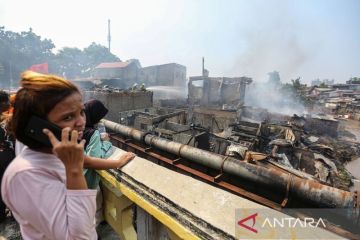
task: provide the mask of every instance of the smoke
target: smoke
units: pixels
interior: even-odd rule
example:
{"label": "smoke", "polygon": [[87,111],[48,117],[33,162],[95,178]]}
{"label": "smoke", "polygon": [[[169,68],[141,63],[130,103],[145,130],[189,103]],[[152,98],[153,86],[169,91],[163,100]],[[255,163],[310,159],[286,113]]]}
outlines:
{"label": "smoke", "polygon": [[264,108],[270,112],[279,113],[287,115],[294,115],[292,114],[303,115],[306,111],[304,105],[300,102],[295,93],[289,89],[285,89],[279,85],[275,85],[268,82],[266,83],[253,83],[247,86],[245,98],[245,105],[250,106]]}
{"label": "smoke", "polygon": [[246,88],[245,105],[264,108],[271,112],[281,113],[286,115],[301,114],[305,113],[305,108],[298,98],[294,90],[290,87],[286,88],[282,83],[272,84],[267,81],[269,72],[276,71],[280,72],[282,82],[290,82],[291,79],[301,77],[302,67],[314,57],[316,53],[316,48],[311,43],[304,41],[303,30],[299,23],[301,19],[297,19],[297,14],[293,7],[285,2],[281,2],[284,3],[276,5],[276,10],[272,11],[272,9],[260,4],[256,6],[257,24],[253,23],[241,31],[241,39],[244,41],[240,43],[243,50],[239,53],[233,68],[238,74],[247,76],[252,78],[255,81]]}
{"label": "smoke", "polygon": [[265,81],[268,72],[275,70],[281,72],[284,81],[289,82],[291,78],[299,77],[301,68],[314,53],[315,49],[310,46],[303,41],[302,30],[297,21],[295,12],[286,3],[276,6],[276,11],[272,11],[264,7],[258,7],[259,22],[250,24],[248,28],[242,29],[241,34],[241,49],[231,70],[235,71],[239,74],[251,77],[258,81]]}

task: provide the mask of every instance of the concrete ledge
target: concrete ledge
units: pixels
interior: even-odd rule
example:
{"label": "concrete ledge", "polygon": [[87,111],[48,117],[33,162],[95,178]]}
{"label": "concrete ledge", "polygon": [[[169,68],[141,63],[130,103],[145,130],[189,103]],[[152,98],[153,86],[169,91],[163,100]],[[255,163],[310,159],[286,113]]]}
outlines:
{"label": "concrete ledge", "polygon": [[[277,216],[282,215],[286,218],[286,215],[253,202],[185,175],[178,173],[139,157],[137,157],[120,170],[100,171],[102,177],[108,180],[112,178],[111,183],[130,199],[135,202],[169,228],[176,234],[184,233],[189,235],[184,239],[196,238],[196,236],[202,239],[236,239],[235,232],[239,233],[235,213],[237,209],[267,209],[274,212]],[[339,237],[332,233],[321,228],[310,229],[313,239],[339,239]],[[289,233],[289,238],[296,236],[301,237],[301,234],[304,229],[295,229],[297,231]],[[124,151],[117,149],[111,159],[121,155]],[[275,234],[271,237],[276,238],[276,232]],[[172,227],[175,223],[176,227]]]}

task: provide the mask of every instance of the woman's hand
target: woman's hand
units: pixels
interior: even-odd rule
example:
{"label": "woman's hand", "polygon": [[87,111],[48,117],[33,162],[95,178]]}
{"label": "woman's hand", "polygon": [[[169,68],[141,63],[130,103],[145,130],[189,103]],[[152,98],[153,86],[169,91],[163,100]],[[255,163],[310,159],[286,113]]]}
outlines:
{"label": "woman's hand", "polygon": [[121,158],[114,160],[118,162],[118,166],[117,164],[116,168],[120,168],[127,164],[130,161],[135,158],[136,155],[134,153],[130,152],[126,152],[125,154],[121,155],[121,157],[119,157]]}
{"label": "woman's hand", "polygon": [[[59,159],[63,162],[67,170],[82,170],[84,155],[83,157],[84,145],[85,141],[83,139],[79,144],[77,141],[78,136],[78,132],[67,127],[62,130],[61,142],[58,140],[50,130],[44,128],[44,133],[48,136],[51,143],[53,147],[53,153],[57,155]],[[70,139],[68,138],[71,130],[71,135]]]}
{"label": "woman's hand", "polygon": [[[82,170],[83,170],[84,154],[84,148],[85,140],[83,140],[79,143],[77,142],[78,136],[78,132],[67,127],[67,128],[62,129],[61,141],[58,140],[50,130],[44,129],[43,131],[48,137],[53,147],[53,153],[62,161],[64,165],[66,170],[67,180],[67,185],[68,189],[87,189],[86,181],[85,181]],[[71,135],[70,139],[68,138],[71,130]]]}
{"label": "woman's hand", "polygon": [[104,132],[105,133],[101,133],[100,136],[101,140],[104,141],[110,141],[110,138],[108,133]]}

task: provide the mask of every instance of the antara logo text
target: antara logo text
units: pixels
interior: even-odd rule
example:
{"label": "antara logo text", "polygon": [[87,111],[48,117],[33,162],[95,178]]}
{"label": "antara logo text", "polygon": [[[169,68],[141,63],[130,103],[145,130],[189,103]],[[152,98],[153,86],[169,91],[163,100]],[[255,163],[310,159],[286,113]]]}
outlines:
{"label": "antara logo text", "polygon": [[[315,228],[319,226],[322,227],[326,228],[325,221],[321,218],[317,219],[311,218],[306,218],[302,219],[290,217],[278,218],[272,218],[266,217],[262,223],[260,228]],[[257,233],[258,233],[258,230],[254,227],[256,223],[256,217],[258,216],[258,212],[253,214],[238,221],[238,225],[252,232]],[[251,222],[251,224],[248,223]]]}

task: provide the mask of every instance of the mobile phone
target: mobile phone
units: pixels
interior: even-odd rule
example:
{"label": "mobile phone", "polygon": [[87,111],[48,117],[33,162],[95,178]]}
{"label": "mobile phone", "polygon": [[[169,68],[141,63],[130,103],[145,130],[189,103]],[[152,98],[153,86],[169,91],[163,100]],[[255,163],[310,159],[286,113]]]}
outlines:
{"label": "mobile phone", "polygon": [[52,147],[52,145],[47,135],[43,133],[43,129],[45,128],[51,131],[59,141],[61,138],[62,129],[56,125],[44,119],[34,115],[30,118],[28,125],[25,129],[25,134],[35,140],[41,143],[45,146],[48,147]]}

